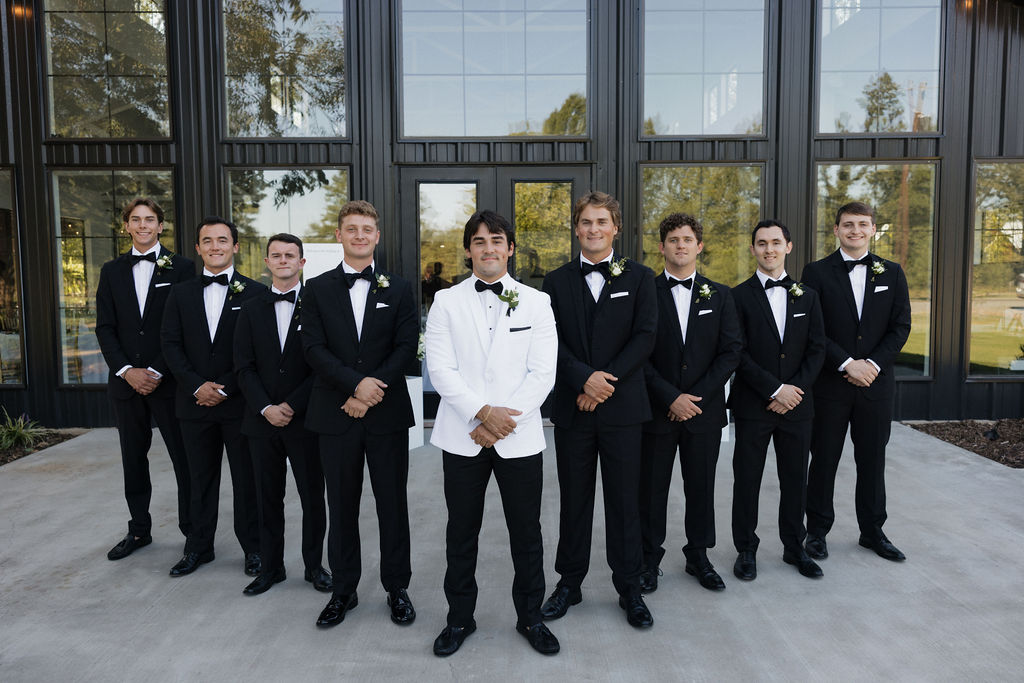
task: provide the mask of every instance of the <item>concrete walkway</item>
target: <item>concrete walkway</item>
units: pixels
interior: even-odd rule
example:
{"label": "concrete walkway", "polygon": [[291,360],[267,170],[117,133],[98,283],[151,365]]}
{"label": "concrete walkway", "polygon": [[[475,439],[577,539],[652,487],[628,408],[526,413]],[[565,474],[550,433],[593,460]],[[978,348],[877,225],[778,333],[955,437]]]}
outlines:
{"label": "concrete walkway", "polygon": [[[730,539],[731,443],[723,443],[717,490],[719,544],[710,554],[728,586],[724,593],[709,593],[682,572],[682,497],[680,481],[674,481],[667,555],[659,591],[647,597],[656,625],[646,632],[630,628],[616,602],[604,556],[603,512],[597,510],[592,568],[584,587],[584,602],[550,627],[562,642],[562,654],[548,659],[534,652],[515,631],[510,592],[512,572],[496,485],[490,487],[479,560],[478,630],[455,656],[442,660],[431,654],[431,643],[444,624],[446,609],[443,593],[445,512],[439,451],[427,445],[413,452],[410,480],[414,572],[410,592],[419,613],[416,623],[404,629],[391,624],[377,577],[377,532],[368,481],[362,509],[364,573],[358,606],[339,627],[321,632],[313,624],[327,598],[302,580],[297,497],[290,483],[286,559],[290,579],[260,597],[243,597],[242,554],[231,533],[228,475],[225,465],[216,561],[187,577],[171,580],[166,572],[181,555],[182,541],[174,517],[174,479],[161,444],[154,458],[154,544],[117,563],[106,561],[105,552],[125,533],[126,515],[115,431],[99,430],[0,468],[0,681],[235,681],[553,679],[610,680],[1021,680],[1024,664],[1024,470],[1012,470],[902,426],[894,425],[888,466],[889,535],[910,559],[893,565],[858,547],[853,508],[853,467],[848,445],[837,483],[838,517],[821,581],[806,580],[782,562],[775,517],[779,489],[769,462],[762,494],[758,580],[744,584],[731,575],[734,552]],[[547,578],[553,586],[558,503],[553,450],[548,447],[543,508]]]}

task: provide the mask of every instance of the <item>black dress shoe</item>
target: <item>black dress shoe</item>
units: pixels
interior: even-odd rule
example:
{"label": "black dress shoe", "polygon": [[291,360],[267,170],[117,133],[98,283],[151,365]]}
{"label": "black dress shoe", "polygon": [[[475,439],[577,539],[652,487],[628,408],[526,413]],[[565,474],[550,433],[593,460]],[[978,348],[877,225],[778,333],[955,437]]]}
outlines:
{"label": "black dress shoe", "polygon": [[541,607],[541,615],[546,620],[552,620],[560,618],[565,615],[570,606],[578,604],[582,601],[582,596],[580,588],[571,588],[567,586],[556,586],[554,591]]}
{"label": "black dress shoe", "polygon": [[783,557],[783,561],[788,564],[796,566],[800,574],[809,578],[821,578],[823,575],[821,568],[813,561],[807,552],[802,549],[798,551],[793,551],[785,550]]}
{"label": "black dress shoe", "polygon": [[757,576],[755,552],[751,551],[741,551],[738,555],[733,568],[734,574],[737,578],[746,581],[753,581]]}
{"label": "black dress shoe", "polygon": [[717,591],[721,591],[725,589],[724,582],[711,563],[705,559],[703,562],[687,562],[685,566],[686,573],[696,577],[701,586],[709,590]]}
{"label": "black dress shoe", "polygon": [[331,592],[333,589],[333,579],[331,574],[321,566],[318,570],[314,571],[306,570],[304,576],[304,580],[311,583],[315,589],[320,592]]}
{"label": "black dress shoe", "polygon": [[662,573],[659,567],[652,570],[644,570],[640,576],[640,591],[644,594],[648,594],[656,591],[658,587],[658,578]]}
{"label": "black dress shoe", "polygon": [[129,533],[116,545],[107,553],[107,559],[113,561],[122,559],[132,554],[135,550],[148,545],[152,542],[152,537],[148,535],[136,538],[133,534]]}
{"label": "black dress shoe", "polygon": [[553,655],[558,653],[561,648],[557,639],[543,623],[539,623],[529,627],[517,624],[516,630],[525,637],[533,649],[542,654],[547,655]]}
{"label": "black dress shoe", "polygon": [[256,552],[250,552],[245,555],[244,571],[246,575],[253,576],[257,576],[261,575],[262,565],[260,554]]}
{"label": "black dress shoe", "polygon": [[351,595],[333,596],[321,613],[316,621],[316,625],[323,628],[335,626],[344,620],[346,612],[355,608],[358,604],[358,600],[357,593],[353,592]]}
{"label": "black dress shoe", "polygon": [[824,537],[820,537],[808,534],[805,543],[805,549],[810,558],[819,560],[826,559],[829,555],[826,542]]}
{"label": "black dress shoe", "polygon": [[862,534],[859,540],[859,545],[872,550],[882,558],[893,561],[903,561],[907,558],[899,549],[894,546],[884,534],[879,533],[878,537],[873,539]]}
{"label": "black dress shoe", "polygon": [[465,627],[446,626],[434,641],[433,649],[434,654],[440,657],[448,656],[455,653],[462,645],[466,638],[476,630],[476,624]]}
{"label": "black dress shoe", "polygon": [[393,591],[389,592],[387,598],[387,603],[390,608],[392,622],[399,625],[409,625],[416,619],[416,612],[405,588]]}
{"label": "black dress shoe", "polygon": [[622,596],[619,597],[619,606],[625,610],[628,623],[637,628],[644,628],[653,626],[653,618],[642,597],[639,595],[629,598]]}
{"label": "black dress shoe", "polygon": [[269,590],[274,584],[282,582],[286,579],[286,570],[282,567],[270,572],[263,572],[242,591],[246,595],[256,595],[261,594]]}
{"label": "black dress shoe", "polygon": [[215,557],[213,550],[203,553],[186,552],[179,562],[171,568],[169,574],[173,577],[178,577],[190,574],[196,570],[202,564],[212,562]]}

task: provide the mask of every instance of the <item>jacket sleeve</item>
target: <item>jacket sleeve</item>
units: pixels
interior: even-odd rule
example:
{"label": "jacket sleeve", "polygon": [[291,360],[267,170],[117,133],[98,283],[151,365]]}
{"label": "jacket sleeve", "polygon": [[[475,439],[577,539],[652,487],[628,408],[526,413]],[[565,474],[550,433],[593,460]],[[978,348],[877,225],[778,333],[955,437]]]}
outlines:
{"label": "jacket sleeve", "polygon": [[236,324],[233,347],[234,355],[234,364],[238,385],[250,409],[258,412],[267,406],[273,403],[260,378],[256,362],[256,354],[254,344],[254,331],[252,327],[250,312],[253,304],[242,306]]}
{"label": "jacket sleeve", "polygon": [[405,282],[397,302],[397,308],[393,333],[393,342],[391,350],[380,364],[372,371],[372,375],[392,387],[404,381],[406,370],[415,358],[418,345],[419,327],[417,319],[417,310],[413,297],[411,283]]}
{"label": "jacket sleeve", "polygon": [[743,347],[736,373],[740,377],[757,392],[759,396],[768,401],[772,395],[784,382],[772,373],[766,370],[756,362],[749,352],[750,336],[747,332],[750,323],[745,308],[734,295],[734,301],[738,316],[743,343]]}
{"label": "jacket sleeve", "polygon": [[[196,275],[194,263],[189,259],[179,256],[174,256],[172,260],[173,266],[178,275],[175,284],[195,279]],[[150,365],[153,369],[163,374],[172,373],[165,358],[161,347],[160,352],[151,360]],[[165,307],[167,301],[165,298]]]}
{"label": "jacket sleeve", "polygon": [[[831,370],[835,370],[849,358],[853,357],[852,353],[848,351],[834,339],[828,336],[826,332],[823,336],[825,347],[825,356],[824,365]],[[822,305],[825,305],[823,280],[819,272],[820,264],[809,264],[803,271],[803,280],[806,285],[817,292]]]}
{"label": "jacket sleeve", "polygon": [[896,356],[903,347],[909,336],[912,318],[907,281],[902,267],[898,264],[892,262],[891,266],[896,270],[896,280],[893,305],[891,309],[886,331],[875,348],[866,356],[881,367],[883,372],[894,365]]}
{"label": "jacket sleeve", "polygon": [[320,312],[319,292],[321,283],[309,282],[303,293],[301,314],[302,340],[306,360],[316,374],[333,386],[340,390],[347,396],[353,395],[358,384],[366,376],[349,367],[330,350],[322,316]]}
{"label": "jacket sleeve", "polygon": [[117,315],[112,288],[110,284],[110,271],[113,261],[102,268],[96,296],[96,306],[97,313],[95,333],[105,360],[111,371],[115,372],[123,367],[133,365],[121,345],[117,332]]}
{"label": "jacket sleeve", "polygon": [[[237,375],[234,367],[234,363],[230,363],[227,370],[217,377],[215,381],[225,387],[221,390],[230,397],[240,392]],[[247,302],[252,301],[267,289],[263,284],[247,278],[245,280],[246,288],[239,298],[239,303],[242,309]],[[233,352],[234,332],[237,332],[238,318],[235,319],[235,327],[232,338],[228,340],[229,350]],[[229,300],[225,304],[229,307],[233,301]],[[239,310],[239,319],[243,311]]]}
{"label": "jacket sleeve", "polygon": [[813,295],[812,304],[809,314],[810,319],[807,340],[799,369],[789,382],[803,390],[808,391],[819,375],[826,355],[823,316],[819,299],[815,291],[808,289],[806,295]]}
{"label": "jacket sleeve", "polygon": [[[577,357],[565,342],[564,338],[566,333],[563,331],[558,335],[556,379],[572,387],[578,392],[582,392],[584,384],[596,370]],[[556,325],[556,330],[561,326],[565,325],[567,319],[571,320],[572,310],[561,311],[559,305],[559,298],[555,281],[558,276],[552,274],[545,278],[542,287],[544,293],[548,294]]]}
{"label": "jacket sleeve", "polygon": [[525,414],[540,408],[554,385],[557,362],[557,332],[549,296],[541,291],[536,297],[535,312],[531,321],[533,329],[527,356],[527,373],[523,381],[513,394],[515,398],[515,405],[507,406],[521,411]]}
{"label": "jacket sleeve", "polygon": [[637,289],[629,340],[609,364],[607,372],[621,379],[628,377],[638,371],[642,372],[655,346],[657,337],[658,313],[656,289],[653,272],[645,267],[641,267],[641,277]]}
{"label": "jacket sleeve", "polygon": [[743,345],[742,335],[734,301],[730,289],[722,285],[717,285],[723,296],[722,310],[717,341],[716,355],[701,378],[691,386],[690,393],[701,397],[708,396],[722,390],[725,384],[740,362]]}
{"label": "jacket sleeve", "polygon": [[454,304],[451,290],[442,290],[437,293],[428,314],[424,336],[426,364],[431,382],[439,394],[455,411],[467,425],[471,423],[477,413],[486,403],[483,397],[467,384],[460,373],[453,335],[469,333],[473,334],[472,330],[459,330],[454,328],[450,308]]}
{"label": "jacket sleeve", "polygon": [[161,346],[166,363],[179,385],[192,395],[206,380],[198,374],[189,360],[185,351],[184,338],[184,330],[181,317],[181,310],[178,302],[181,284],[172,287],[166,302],[161,330]]}

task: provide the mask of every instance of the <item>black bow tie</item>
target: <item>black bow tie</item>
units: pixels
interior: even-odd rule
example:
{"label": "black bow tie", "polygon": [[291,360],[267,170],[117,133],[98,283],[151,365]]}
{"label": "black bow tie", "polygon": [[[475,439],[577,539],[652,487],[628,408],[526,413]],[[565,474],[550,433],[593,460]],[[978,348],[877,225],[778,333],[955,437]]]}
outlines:
{"label": "black bow tie", "polygon": [[846,260],[845,262],[848,272],[852,272],[855,267],[859,265],[870,266],[871,262],[870,255],[866,255],[858,260]]}
{"label": "black bow tie", "polygon": [[201,278],[202,287],[206,287],[211,284],[215,283],[227,286],[229,283],[228,277],[226,273],[222,273],[215,276],[210,276],[203,274]]}
{"label": "black bow tie", "polygon": [[693,277],[688,278],[684,280],[680,280],[676,278],[666,276],[667,278],[670,290],[673,286],[680,285],[687,289],[692,289],[693,281]]}
{"label": "black bow tie", "polygon": [[594,272],[598,272],[603,276],[606,281],[610,279],[609,262],[607,261],[603,261],[597,264],[581,262],[581,270],[584,277]]}
{"label": "black bow tie", "polygon": [[143,260],[155,263],[157,259],[156,252],[152,252],[145,254],[131,254],[130,257],[132,266]]}
{"label": "black bow tie", "polygon": [[280,293],[272,292],[273,297],[275,302],[286,301],[292,303],[294,303],[296,299],[296,290],[292,290],[286,293]]}
{"label": "black bow tie", "polygon": [[504,289],[501,282],[497,281],[491,284],[487,284],[481,280],[477,279],[475,283],[475,288],[477,292],[481,292],[489,290],[493,292],[496,295],[501,295]]}
{"label": "black bow tie", "polygon": [[369,282],[373,283],[373,273],[372,266],[368,266],[358,273],[350,273],[348,272],[344,273],[346,282],[348,287],[351,288],[356,281],[360,279],[364,279]]}
{"label": "black bow tie", "polygon": [[767,279],[764,284],[764,289],[769,290],[773,287],[786,287],[790,286],[793,282],[790,278],[786,277],[778,280]]}

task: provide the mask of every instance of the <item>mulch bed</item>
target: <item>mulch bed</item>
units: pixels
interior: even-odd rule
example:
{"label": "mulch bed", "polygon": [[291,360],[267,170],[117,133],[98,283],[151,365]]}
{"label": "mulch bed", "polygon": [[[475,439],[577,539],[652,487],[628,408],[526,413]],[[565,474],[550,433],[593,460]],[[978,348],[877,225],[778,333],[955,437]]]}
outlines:
{"label": "mulch bed", "polygon": [[1024,468],[1024,419],[1005,419],[996,421],[970,420],[962,421],[907,423],[913,428],[1012,468]]}
{"label": "mulch bed", "polygon": [[3,450],[0,450],[0,466],[4,465],[8,463],[41,450],[58,444],[75,437],[87,431],[83,429],[64,429],[62,430],[48,430],[41,435],[34,443],[31,447],[26,448],[20,447]]}

